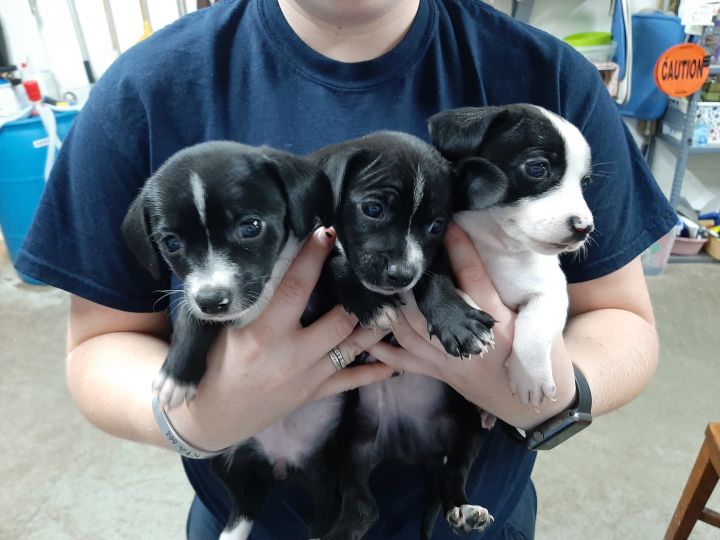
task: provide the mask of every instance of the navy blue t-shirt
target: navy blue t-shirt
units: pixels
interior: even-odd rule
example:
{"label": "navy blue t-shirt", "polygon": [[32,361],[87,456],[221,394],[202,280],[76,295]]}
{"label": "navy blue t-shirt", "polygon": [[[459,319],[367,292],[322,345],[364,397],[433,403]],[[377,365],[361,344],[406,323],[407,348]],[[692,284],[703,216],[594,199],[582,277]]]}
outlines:
{"label": "navy blue t-shirt", "polygon": [[[585,256],[563,258],[562,266],[570,283],[601,277],[627,264],[674,225],[675,217],[655,183],[605,89],[595,68],[568,46],[545,33],[507,17],[482,2],[471,0],[423,0],[409,32],[391,52],[371,61],[348,64],[328,59],[309,48],[293,33],[274,0],[239,0],[220,3],[180,19],[122,55],[99,81],[64,144],[16,266],[20,272],[90,300],[120,310],[142,312],[166,308],[157,291],[168,288],[169,272],[156,282],[136,263],[119,234],[122,218],[142,184],[174,151],[205,140],[230,139],[253,145],[264,144],[304,155],[322,146],[383,129],[406,131],[427,140],[426,118],[439,111],[462,106],[524,102],[537,104],[558,113],[579,127],[591,145],[596,175],[586,194],[598,231]],[[483,538],[497,538],[528,480],[535,457],[495,428],[471,474],[468,489],[469,500],[487,507],[497,520]],[[416,538],[425,491],[423,478],[417,469],[381,468],[372,479],[382,518],[370,538]],[[281,539],[305,537],[310,503],[289,481],[277,484],[256,531]],[[188,461],[184,463],[191,482],[206,506],[222,520],[229,502],[204,461]],[[453,538],[441,519],[434,538]]]}

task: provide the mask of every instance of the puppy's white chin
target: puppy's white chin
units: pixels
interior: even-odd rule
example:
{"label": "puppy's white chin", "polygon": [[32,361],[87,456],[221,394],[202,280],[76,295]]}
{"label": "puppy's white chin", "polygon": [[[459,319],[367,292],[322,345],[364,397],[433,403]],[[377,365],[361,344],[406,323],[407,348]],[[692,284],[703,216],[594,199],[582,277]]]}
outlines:
{"label": "puppy's white chin", "polygon": [[401,294],[412,290],[419,280],[419,277],[412,281],[409,285],[401,288],[385,288],[374,285],[365,280],[361,279],[360,280],[363,286],[369,290],[377,293],[389,296],[397,294]]}
{"label": "puppy's white chin", "polygon": [[232,309],[226,312],[217,314],[208,314],[201,311],[197,306],[193,305],[191,311],[194,318],[208,322],[241,324],[249,315],[255,315],[255,313],[263,310],[267,303],[261,299],[251,305],[245,307],[242,309]]}
{"label": "puppy's white chin", "polygon": [[197,319],[208,322],[216,322],[220,323],[231,322],[241,319],[246,310],[237,311],[229,312],[224,313],[215,315],[211,314],[207,314],[197,309],[193,309],[192,312],[193,316]]}
{"label": "puppy's white chin", "polygon": [[558,241],[556,242],[551,239],[546,239],[548,240],[526,237],[523,243],[530,249],[538,253],[545,255],[559,255],[563,253],[570,253],[578,250],[585,244],[585,240],[576,242]]}
{"label": "puppy's white chin", "polygon": [[568,250],[565,246],[549,244],[536,244],[534,248],[536,252],[546,255],[558,255]]}
{"label": "puppy's white chin", "polygon": [[402,291],[399,289],[389,289],[377,286],[361,278],[360,280],[363,286],[367,289],[373,292],[384,295],[393,295]]}
{"label": "puppy's white chin", "polygon": [[571,253],[579,250],[585,245],[586,241],[579,241],[581,242],[576,242],[571,244],[567,246],[563,253]]}

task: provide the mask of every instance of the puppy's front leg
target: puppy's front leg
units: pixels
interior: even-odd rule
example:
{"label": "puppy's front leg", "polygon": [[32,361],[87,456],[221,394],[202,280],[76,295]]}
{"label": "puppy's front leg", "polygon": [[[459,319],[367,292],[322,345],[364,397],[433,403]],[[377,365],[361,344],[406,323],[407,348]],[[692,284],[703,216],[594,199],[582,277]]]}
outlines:
{"label": "puppy's front leg", "polygon": [[472,354],[482,354],[495,342],[491,329],[495,322],[492,316],[464,300],[457,291],[451,279],[451,269],[445,250],[441,249],[430,267],[416,285],[413,291],[418,307],[427,320],[429,335],[438,337],[448,353],[455,356],[468,357]]}
{"label": "puppy's front leg", "polygon": [[520,309],[515,322],[515,326],[512,352],[506,363],[508,371],[511,392],[519,397],[523,404],[530,404],[537,406],[546,398],[554,398],[556,389],[552,373],[551,351],[553,339],[562,333],[567,314],[567,297],[562,302],[563,294],[558,295],[538,293],[532,296]]}
{"label": "puppy's front leg", "polygon": [[173,409],[184,401],[188,402],[194,399],[198,385],[206,369],[206,357],[212,343],[218,332],[219,326],[205,323],[194,318],[185,306],[181,306],[175,322],[168,355],[158,375],[153,383],[153,391],[159,394],[160,405]]}
{"label": "puppy's front leg", "polygon": [[349,261],[340,254],[336,254],[329,262],[330,271],[340,302],[348,312],[356,316],[363,327],[384,332],[391,331],[393,325],[397,320],[396,298],[392,296],[376,293],[365,288],[350,266]]}

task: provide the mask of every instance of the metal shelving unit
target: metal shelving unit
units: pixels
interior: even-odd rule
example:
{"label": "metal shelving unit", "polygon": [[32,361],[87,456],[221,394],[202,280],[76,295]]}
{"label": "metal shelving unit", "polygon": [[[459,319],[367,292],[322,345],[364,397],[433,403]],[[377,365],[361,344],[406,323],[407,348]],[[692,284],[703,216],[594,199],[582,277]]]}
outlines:
{"label": "metal shelving unit", "polygon": [[[673,209],[677,209],[680,198],[685,171],[689,155],[694,154],[720,153],[720,146],[692,146],[693,133],[696,114],[700,97],[699,89],[689,99],[686,113],[675,109],[668,108],[662,120],[670,125],[682,126],[682,135],[680,141],[666,134],[658,133],[657,137],[661,140],[668,142],[670,146],[678,152],[676,164],[669,201]],[[710,66],[710,74],[720,74],[720,65]]]}
{"label": "metal shelving unit", "polygon": [[530,17],[533,8],[534,0],[513,0],[512,5],[512,16],[517,19],[528,24]]}
{"label": "metal shelving unit", "polygon": [[[720,153],[720,145],[714,145],[694,146],[690,145],[688,148],[688,155],[705,154],[709,154]],[[659,133],[656,138],[665,142],[672,148],[677,151],[679,151],[681,147],[680,141],[673,137],[663,133]]]}

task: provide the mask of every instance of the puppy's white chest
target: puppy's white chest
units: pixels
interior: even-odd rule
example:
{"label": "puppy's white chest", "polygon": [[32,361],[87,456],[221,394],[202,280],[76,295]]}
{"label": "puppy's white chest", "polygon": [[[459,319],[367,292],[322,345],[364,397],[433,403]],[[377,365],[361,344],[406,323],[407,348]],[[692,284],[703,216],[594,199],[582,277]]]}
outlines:
{"label": "puppy's white chest", "polygon": [[324,444],[329,434],[333,432],[339,423],[342,410],[342,396],[332,396],[321,400],[304,405],[280,421],[270,426],[258,434],[255,439],[272,464],[285,461],[288,465],[302,466],[304,459],[316,451],[320,445]]}
{"label": "puppy's white chest", "polygon": [[514,309],[525,304],[533,296],[547,295],[562,298],[565,294],[565,279],[556,256],[543,255],[527,251],[522,253],[507,254],[494,252],[476,241],[475,245],[482,258],[488,273],[504,304]]}
{"label": "puppy's white chest", "polygon": [[429,443],[424,440],[436,432],[437,411],[443,406],[445,393],[444,385],[435,379],[419,375],[407,373],[402,376],[371,384],[360,388],[360,407],[364,414],[377,426],[378,440],[388,439],[385,445],[393,445],[392,435],[398,431],[399,426],[414,434],[420,443]]}
{"label": "puppy's white chest", "polygon": [[490,278],[504,304],[514,309],[525,304],[530,297],[540,295],[565,295],[565,280],[557,256],[540,254],[525,248],[507,236],[497,222],[487,211],[469,211],[457,213],[454,218],[457,222],[470,236]]}

